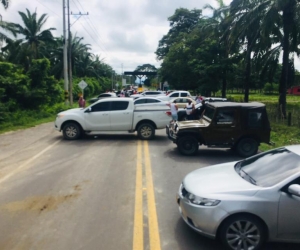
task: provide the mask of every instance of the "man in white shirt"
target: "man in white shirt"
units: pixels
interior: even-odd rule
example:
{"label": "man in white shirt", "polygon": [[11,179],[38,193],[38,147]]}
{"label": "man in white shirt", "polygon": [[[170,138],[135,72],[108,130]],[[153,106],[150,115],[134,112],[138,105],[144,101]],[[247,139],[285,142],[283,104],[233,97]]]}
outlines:
{"label": "man in white shirt", "polygon": [[176,100],[170,104],[171,113],[172,117],[172,121],[174,122],[178,120],[178,116],[177,111],[178,111],[178,107],[176,103]]}
{"label": "man in white shirt", "polygon": [[194,115],[193,115],[195,108],[194,104],[190,101],[192,100],[188,100],[188,103],[186,105],[185,110],[186,108],[187,120],[192,120],[194,119]]}

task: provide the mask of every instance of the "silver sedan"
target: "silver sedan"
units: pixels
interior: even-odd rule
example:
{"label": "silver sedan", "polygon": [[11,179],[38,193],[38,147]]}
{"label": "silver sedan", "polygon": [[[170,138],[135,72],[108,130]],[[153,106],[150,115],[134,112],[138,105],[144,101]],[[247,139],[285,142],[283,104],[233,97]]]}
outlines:
{"label": "silver sedan", "polygon": [[185,222],[194,230],[208,237],[220,239],[227,249],[255,250],[260,249],[265,241],[275,241],[300,242],[300,145],[295,145],[278,148],[259,154],[241,161],[221,164],[196,170],[187,175],[180,186],[177,198],[180,213]]}

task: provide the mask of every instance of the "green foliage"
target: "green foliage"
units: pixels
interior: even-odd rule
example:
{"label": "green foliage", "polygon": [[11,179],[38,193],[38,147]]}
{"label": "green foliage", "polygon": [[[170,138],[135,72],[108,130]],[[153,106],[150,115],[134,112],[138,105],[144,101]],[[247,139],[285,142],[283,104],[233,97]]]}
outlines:
{"label": "green foliage", "polygon": [[31,80],[30,87],[30,91],[27,95],[24,101],[24,107],[31,109],[37,108],[43,105],[49,104],[52,105],[58,102],[64,101],[62,94],[63,90],[60,86],[57,80],[52,76],[48,76],[49,71],[50,67],[50,61],[47,59],[38,59],[32,61],[32,65],[30,69],[27,74]]}
{"label": "green foliage", "polygon": [[264,93],[267,94],[273,94],[273,93],[278,91],[278,84],[273,83],[273,84],[267,82],[264,87]]}

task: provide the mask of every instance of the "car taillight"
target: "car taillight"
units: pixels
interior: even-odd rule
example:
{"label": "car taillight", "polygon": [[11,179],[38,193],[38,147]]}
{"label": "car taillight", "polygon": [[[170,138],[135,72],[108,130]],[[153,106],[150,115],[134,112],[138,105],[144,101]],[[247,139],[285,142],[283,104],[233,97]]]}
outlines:
{"label": "car taillight", "polygon": [[166,111],[168,112],[164,112],[169,116],[171,116],[171,112],[170,111]]}

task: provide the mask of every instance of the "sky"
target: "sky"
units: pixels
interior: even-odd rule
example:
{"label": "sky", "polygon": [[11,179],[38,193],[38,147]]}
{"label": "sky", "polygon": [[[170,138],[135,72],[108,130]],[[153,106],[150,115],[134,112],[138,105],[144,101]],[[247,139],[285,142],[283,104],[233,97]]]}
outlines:
{"label": "sky", "polygon": [[[149,64],[160,67],[161,62],[156,59],[155,53],[160,39],[167,34],[170,28],[168,18],[174,14],[176,9],[180,8],[195,9],[202,9],[207,3],[216,6],[217,1],[203,0],[107,0],[103,1],[99,0],[69,0],[71,14],[70,19],[72,33],[84,38],[82,42],[90,45],[92,53],[99,56],[104,62],[112,67],[118,75],[126,71],[134,71],[138,65]],[[26,8],[32,13],[36,11],[39,18],[43,14],[47,13],[48,19],[43,28],[54,27],[53,35],[57,37],[63,35],[63,0],[33,0],[29,1],[17,0],[10,0],[9,8],[6,10],[0,6],[0,13],[4,21],[23,24],[18,11],[26,12]],[[209,15],[209,11],[205,11],[203,15]],[[225,3],[230,3],[230,0],[225,0]],[[79,13],[84,14],[80,16]]]}
{"label": "sky", "polygon": [[[82,42],[90,45],[92,53],[99,56],[104,62],[112,67],[117,74],[121,74],[126,71],[134,71],[139,65],[150,64],[158,68],[162,63],[156,59],[155,52],[158,46],[159,41],[163,36],[167,34],[170,28],[168,18],[174,14],[176,9],[180,8],[193,9],[202,9],[207,4],[217,7],[217,1],[205,0],[107,0],[103,1],[99,0],[69,0],[71,14],[70,19],[72,33],[84,38]],[[4,21],[23,24],[18,11],[26,12],[26,7],[32,13],[36,11],[39,18],[43,14],[47,14],[48,18],[44,28],[54,27],[53,35],[57,37],[63,35],[63,0],[33,0],[29,1],[17,0],[10,0],[10,7],[6,10],[0,5],[0,13]],[[299,70],[300,64],[297,58],[294,66]],[[209,16],[210,12],[204,9],[203,16]],[[229,4],[232,0],[224,0],[224,4]]]}

